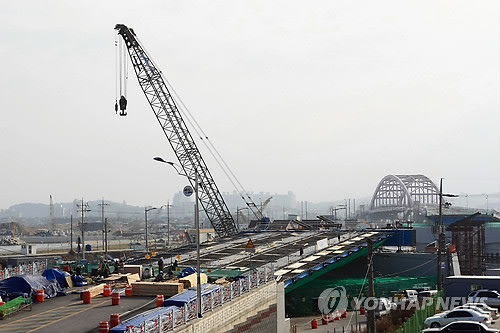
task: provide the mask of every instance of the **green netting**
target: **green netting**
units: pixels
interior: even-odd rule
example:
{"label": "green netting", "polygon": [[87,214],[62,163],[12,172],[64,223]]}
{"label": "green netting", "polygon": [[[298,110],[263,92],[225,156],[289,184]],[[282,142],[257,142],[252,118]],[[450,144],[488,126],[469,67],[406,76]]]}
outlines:
{"label": "green netting", "polygon": [[241,275],[241,271],[238,269],[213,269],[209,272],[207,272],[207,276],[212,279],[215,279],[223,277],[235,277]]}
{"label": "green netting", "polygon": [[0,316],[6,316],[17,311],[24,304],[28,304],[32,302],[32,298],[25,298],[21,296],[9,301],[2,305],[0,305]]}
{"label": "green netting", "polygon": [[[326,289],[338,286],[342,286],[346,289],[349,305],[354,297],[366,297],[368,293],[368,280],[363,285],[364,277],[357,277],[355,278],[319,279],[311,280],[300,288],[295,289],[286,295],[285,304],[286,302],[286,312],[289,317],[306,316],[312,315],[318,313],[317,300],[320,294]],[[393,291],[423,287],[434,287],[436,282],[436,278],[432,276],[425,276],[421,277],[380,277],[375,279],[375,297],[391,297],[391,292]]]}
{"label": "green netting", "polygon": [[443,292],[442,290],[433,296],[433,301],[431,304],[427,304],[423,307],[415,311],[415,312],[402,326],[402,327],[397,330],[396,333],[407,333],[420,332],[424,327],[424,323],[425,319],[435,314],[436,312],[436,306],[438,297],[443,297]]}

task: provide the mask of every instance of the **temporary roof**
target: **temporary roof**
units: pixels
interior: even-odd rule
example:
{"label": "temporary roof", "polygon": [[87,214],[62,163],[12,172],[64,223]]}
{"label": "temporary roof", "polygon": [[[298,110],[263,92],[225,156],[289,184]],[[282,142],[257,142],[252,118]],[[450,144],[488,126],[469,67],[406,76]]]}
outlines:
{"label": "temporary roof", "polygon": [[167,307],[161,307],[144,312],[127,320],[112,328],[109,332],[118,333],[124,333],[129,325],[133,326],[138,327],[142,324],[147,320],[154,318],[161,314],[166,313],[172,310],[179,309],[175,306],[169,306]]}
{"label": "temporary roof", "polygon": [[[165,300],[163,304],[164,307],[169,306],[176,306],[181,307],[185,304],[195,300],[197,296],[197,292],[196,287],[193,287]],[[207,294],[211,292],[215,289],[220,287],[219,285],[203,284],[202,287],[201,294],[203,295]]]}

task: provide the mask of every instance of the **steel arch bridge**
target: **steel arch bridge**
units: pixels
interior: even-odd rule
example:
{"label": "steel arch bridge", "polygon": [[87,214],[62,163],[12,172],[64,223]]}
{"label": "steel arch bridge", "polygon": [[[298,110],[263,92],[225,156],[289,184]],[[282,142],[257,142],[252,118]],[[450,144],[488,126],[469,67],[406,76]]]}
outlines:
{"label": "steel arch bridge", "polygon": [[379,219],[388,218],[396,218],[399,214],[401,219],[407,219],[416,213],[421,212],[426,207],[439,205],[439,189],[429,178],[424,175],[386,175],[379,183],[372,197],[368,213],[371,218]]}

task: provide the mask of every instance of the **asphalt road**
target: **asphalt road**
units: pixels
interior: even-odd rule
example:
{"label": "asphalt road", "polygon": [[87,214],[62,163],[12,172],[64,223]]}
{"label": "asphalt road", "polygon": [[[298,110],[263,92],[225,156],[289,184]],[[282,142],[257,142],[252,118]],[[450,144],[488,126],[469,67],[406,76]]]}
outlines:
{"label": "asphalt road", "polygon": [[[347,318],[343,318],[338,321],[330,322],[326,325],[322,325],[321,322],[320,316],[316,316],[295,318],[291,318],[291,325],[297,325],[297,333],[304,333],[308,332],[315,333],[347,333],[356,332],[356,317],[352,312],[348,312]],[[361,329],[366,329],[366,315],[358,315],[357,319],[358,324]],[[311,319],[318,319],[318,329],[311,329]],[[500,329],[500,319],[498,319],[489,327],[497,329]]]}
{"label": "asphalt road", "polygon": [[[80,299],[80,295],[74,294],[69,294],[66,296],[62,296],[51,299],[47,299],[42,303],[33,303],[31,311],[22,311],[8,317],[0,322],[0,333],[12,333],[31,332],[42,333],[65,332],[83,333],[90,332],[98,332],[98,326],[100,321],[109,321],[111,313],[119,313],[121,321],[134,315],[133,310],[142,307],[139,313],[155,307],[154,297],[122,297],[120,301],[120,305],[114,306],[111,305],[111,297],[104,297],[100,296],[93,298],[91,304],[84,304]],[[130,313],[125,317],[121,316],[125,313]]]}
{"label": "asphalt road", "polygon": [[[356,332],[355,328],[356,326],[356,317],[353,312],[348,312],[347,318],[341,318],[341,320],[330,322],[326,325],[322,325],[320,316],[316,316],[295,318],[291,318],[291,326],[296,324],[298,333],[306,332],[317,333],[334,333],[332,332],[341,333]],[[363,329],[366,328],[366,316],[358,314],[357,321],[358,325]],[[312,319],[318,319],[318,329],[312,329],[311,324]],[[351,332],[351,326],[353,330]]]}

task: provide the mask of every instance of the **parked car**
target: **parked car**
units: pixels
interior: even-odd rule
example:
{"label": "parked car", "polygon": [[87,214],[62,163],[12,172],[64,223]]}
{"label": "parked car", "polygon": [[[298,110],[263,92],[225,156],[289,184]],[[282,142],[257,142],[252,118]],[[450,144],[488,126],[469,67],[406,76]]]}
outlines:
{"label": "parked car", "polygon": [[390,313],[391,309],[396,309],[396,303],[388,301],[390,300],[386,298],[379,298],[378,306],[375,310],[375,314],[377,318],[379,318]]}
{"label": "parked car", "polygon": [[[488,316],[490,321],[494,320],[493,319],[490,312],[488,311],[475,306],[476,305],[470,304],[472,305],[463,305],[455,307],[454,310],[463,309],[471,309],[481,314]],[[474,303],[477,304],[483,304],[481,303]]]}
{"label": "parked car", "polygon": [[492,319],[494,319],[494,320],[499,318],[499,313],[498,309],[491,307],[483,303],[467,303],[462,306],[464,306],[471,305],[477,307],[486,311],[490,312]]}
{"label": "parked car", "polygon": [[443,332],[447,332],[464,333],[474,332],[475,333],[500,333],[500,331],[497,329],[488,328],[485,324],[471,321],[455,321],[443,327],[437,328],[431,328],[422,330],[421,333]]}
{"label": "parked car", "polygon": [[481,322],[489,326],[491,323],[489,315],[484,315],[475,311],[471,309],[459,309],[457,310],[452,310],[443,312],[427,318],[424,322],[424,326],[434,328],[441,327],[455,321],[472,321]]}
{"label": "parked car", "polygon": [[428,298],[432,298],[436,293],[437,295],[438,290],[426,290],[418,292],[418,297],[419,299]]}
{"label": "parked car", "polygon": [[470,303],[484,303],[489,306],[499,308],[500,306],[500,294],[498,291],[494,290],[479,290],[471,292],[468,296],[468,298],[467,302]]}
{"label": "parked car", "polygon": [[416,290],[412,289],[409,289],[405,290],[401,290],[396,292],[392,292],[392,297],[397,298],[399,302],[416,302],[418,299],[418,294]]}

